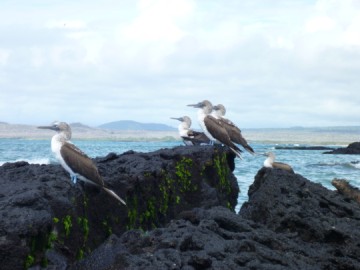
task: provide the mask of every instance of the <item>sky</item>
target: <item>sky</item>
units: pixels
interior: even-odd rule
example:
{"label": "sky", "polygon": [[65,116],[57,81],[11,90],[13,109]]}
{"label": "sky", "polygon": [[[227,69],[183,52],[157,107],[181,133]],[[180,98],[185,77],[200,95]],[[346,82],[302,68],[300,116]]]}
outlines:
{"label": "sky", "polygon": [[178,122],[169,118],[187,115],[193,119],[193,127],[198,127],[196,109],[186,106],[207,99],[214,104],[223,104],[227,110],[226,116],[242,128],[269,128],[301,126],[344,126],[359,125],[360,103],[360,0],[226,0],[101,0],[61,0],[2,0],[0,6],[0,121],[10,123],[38,125],[48,124],[56,120],[72,123],[77,122],[92,126],[119,120],[133,120],[146,123],[162,123],[176,127]]}

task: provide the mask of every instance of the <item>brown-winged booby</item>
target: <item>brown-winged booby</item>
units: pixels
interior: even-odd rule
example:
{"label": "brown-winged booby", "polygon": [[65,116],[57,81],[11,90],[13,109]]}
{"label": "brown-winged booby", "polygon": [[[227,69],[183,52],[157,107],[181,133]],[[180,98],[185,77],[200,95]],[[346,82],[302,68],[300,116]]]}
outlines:
{"label": "brown-winged booby", "polygon": [[190,130],[191,124],[191,118],[187,116],[182,116],[184,117],[174,118],[170,118],[176,120],[177,120],[181,122],[178,126],[179,135],[183,140],[185,145],[192,145],[209,144],[210,142],[209,138],[202,132],[195,131],[191,129]]}
{"label": "brown-winged booby", "polygon": [[118,196],[115,192],[110,189],[106,188],[102,177],[101,177],[95,164],[90,158],[77,147],[73,144],[70,141],[72,133],[70,127],[67,123],[63,122],[55,122],[50,126],[41,126],[37,128],[44,129],[48,129],[53,130],[58,132],[52,137],[51,144],[51,148],[56,157],[62,166],[70,175],[72,181],[76,184],[77,178],[85,182],[93,184],[101,188],[109,194],[118,200],[125,205],[126,205],[125,201]]}
{"label": "brown-winged booby", "polygon": [[223,125],[219,120],[214,117],[210,115],[213,107],[210,101],[205,100],[196,104],[187,105],[195,108],[199,108],[198,113],[198,119],[199,123],[205,134],[210,140],[212,144],[218,141],[219,142],[227,146],[241,159],[241,150],[232,142],[228,133]]}
{"label": "brown-winged booby", "polygon": [[225,105],[219,104],[215,106],[213,106],[213,110],[211,115],[220,120],[224,127],[227,131],[232,142],[239,144],[251,154],[255,154],[255,152],[252,147],[248,144],[246,140],[242,135],[241,130],[230,120],[224,117],[225,113],[226,115],[226,110],[224,106]]}
{"label": "brown-winged booby", "polygon": [[285,163],[279,162],[275,162],[275,154],[272,152],[266,152],[268,153],[264,153],[264,156],[268,157],[267,158],[264,162],[264,167],[271,168],[277,168],[288,171],[294,173],[294,172],[291,166]]}

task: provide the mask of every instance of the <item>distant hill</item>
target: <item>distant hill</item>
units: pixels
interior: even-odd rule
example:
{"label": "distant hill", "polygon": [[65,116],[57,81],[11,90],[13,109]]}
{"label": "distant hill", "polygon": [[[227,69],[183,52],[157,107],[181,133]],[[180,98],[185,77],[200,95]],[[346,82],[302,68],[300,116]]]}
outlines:
{"label": "distant hill", "polygon": [[85,129],[91,130],[89,129],[94,129],[94,128],[87,125],[83,124],[79,122],[74,122],[76,123],[72,123],[68,124],[72,127],[70,128],[82,129],[86,130]]}
{"label": "distant hill", "polygon": [[116,121],[103,124],[98,127],[102,129],[113,130],[138,130],[157,131],[173,131],[177,129],[175,128],[164,124],[154,123],[142,123],[134,121],[128,120],[123,120],[119,121]]}

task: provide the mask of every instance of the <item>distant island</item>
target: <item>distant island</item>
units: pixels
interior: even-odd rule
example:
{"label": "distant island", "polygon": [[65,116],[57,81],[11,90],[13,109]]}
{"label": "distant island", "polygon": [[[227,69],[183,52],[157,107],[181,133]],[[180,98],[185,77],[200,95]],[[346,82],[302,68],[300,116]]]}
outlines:
{"label": "distant island", "polygon": [[[92,127],[78,122],[74,123],[69,123],[72,129],[73,139],[106,140],[131,141],[171,141],[180,140],[180,139],[177,129],[163,124],[153,123],[140,123],[129,120],[122,121],[117,121],[101,125],[98,127]],[[0,121],[0,138],[36,139],[50,139],[55,133],[50,130],[46,130],[38,129],[37,126],[20,124],[11,124]]]}
{"label": "distant island", "polygon": [[[290,146],[297,146],[301,147],[305,146],[337,145],[346,146],[353,142],[358,142],[360,139],[360,126],[339,126],[337,127],[301,127],[279,128],[242,128],[242,133],[249,143],[255,142],[281,144],[295,144]],[[181,140],[176,128],[160,123],[142,123],[130,120],[120,120],[103,124],[96,127],[92,127],[78,122],[70,123],[73,133],[73,139],[98,140],[139,141],[172,141]],[[33,125],[15,124],[10,124],[0,120],[0,138],[39,139],[50,139],[55,133],[50,130],[42,130]]]}
{"label": "distant island", "polygon": [[133,131],[137,130],[158,131],[176,131],[177,129],[173,127],[164,124],[154,123],[142,123],[130,120],[119,120],[121,121],[116,121],[103,124],[97,127],[101,128],[99,129],[114,130],[123,130],[121,131],[128,130],[133,130]]}

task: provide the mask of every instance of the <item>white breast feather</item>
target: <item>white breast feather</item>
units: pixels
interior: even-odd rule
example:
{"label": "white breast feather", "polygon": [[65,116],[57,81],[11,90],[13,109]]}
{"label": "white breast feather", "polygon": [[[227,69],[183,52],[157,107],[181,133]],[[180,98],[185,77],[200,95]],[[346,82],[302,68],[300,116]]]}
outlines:
{"label": "white breast feather", "polygon": [[52,137],[51,146],[52,151],[55,155],[55,156],[60,163],[61,165],[71,176],[76,175],[72,170],[65,162],[61,155],[60,151],[62,146],[62,142],[60,141],[60,137],[61,138],[59,134],[57,134]]}

